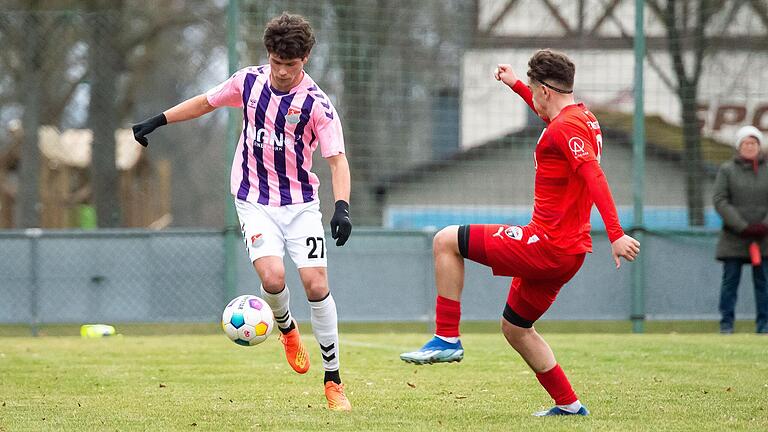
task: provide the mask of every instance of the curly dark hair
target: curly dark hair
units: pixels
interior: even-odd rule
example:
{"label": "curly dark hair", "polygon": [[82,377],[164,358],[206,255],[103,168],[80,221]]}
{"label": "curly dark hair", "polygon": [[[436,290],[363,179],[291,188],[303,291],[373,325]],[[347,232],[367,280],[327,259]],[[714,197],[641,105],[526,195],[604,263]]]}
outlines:
{"label": "curly dark hair", "polygon": [[263,40],[268,53],[275,55],[282,59],[289,59],[304,58],[308,56],[316,41],[313,30],[309,23],[303,16],[284,12],[281,15],[270,20],[265,29]]}
{"label": "curly dark hair", "polygon": [[531,58],[528,63],[529,70],[526,75],[531,79],[540,82],[545,82],[562,90],[571,91],[573,90],[575,71],[575,65],[565,54],[548,49],[544,49],[536,52]]}

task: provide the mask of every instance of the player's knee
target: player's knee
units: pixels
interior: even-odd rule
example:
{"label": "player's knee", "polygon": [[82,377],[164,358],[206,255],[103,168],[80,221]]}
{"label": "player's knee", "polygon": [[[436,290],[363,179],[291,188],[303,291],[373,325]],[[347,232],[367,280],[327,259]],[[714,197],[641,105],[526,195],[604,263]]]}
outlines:
{"label": "player's knee", "polygon": [[328,296],[329,289],[327,283],[318,282],[314,284],[303,287],[307,294],[307,298],[311,301],[316,301],[321,300]]}
{"label": "player's knee", "polygon": [[453,225],[444,228],[435,235],[433,242],[433,250],[434,254],[447,253],[458,253],[458,225]]}
{"label": "player's knee", "polygon": [[328,295],[329,290],[327,280],[324,278],[313,278],[305,283],[305,290],[307,297],[310,301],[315,301],[320,300],[324,298]]}
{"label": "player's knee", "polygon": [[526,339],[533,335],[533,328],[524,328],[511,323],[504,318],[501,318],[501,326],[502,332],[509,343],[516,348],[521,345],[525,344]]}
{"label": "player's knee", "polygon": [[280,292],[284,288],[285,284],[285,276],[284,272],[276,271],[265,271],[260,275],[261,279],[262,285],[267,292],[274,293]]}

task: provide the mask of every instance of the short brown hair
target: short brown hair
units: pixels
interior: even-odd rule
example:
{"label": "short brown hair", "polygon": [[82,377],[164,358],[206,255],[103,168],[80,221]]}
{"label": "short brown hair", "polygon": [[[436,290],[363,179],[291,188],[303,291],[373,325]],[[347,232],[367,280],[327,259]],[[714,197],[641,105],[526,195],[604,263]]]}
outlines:
{"label": "short brown hair", "polygon": [[282,59],[289,59],[304,58],[308,56],[316,41],[313,30],[308,21],[303,16],[283,12],[281,15],[270,20],[265,29],[263,40],[268,53],[273,54]]}
{"label": "short brown hair", "polygon": [[574,82],[575,66],[573,63],[565,54],[548,49],[544,49],[536,52],[531,58],[528,63],[529,70],[527,74],[530,79],[540,82],[545,82],[562,90],[572,91]]}

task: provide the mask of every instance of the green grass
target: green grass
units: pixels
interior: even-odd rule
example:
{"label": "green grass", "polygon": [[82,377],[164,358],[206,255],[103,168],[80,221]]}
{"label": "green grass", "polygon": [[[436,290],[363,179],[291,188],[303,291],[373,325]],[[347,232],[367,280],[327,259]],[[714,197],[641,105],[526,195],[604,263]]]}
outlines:
{"label": "green grass", "polygon": [[[72,337],[0,337],[0,431],[100,431],[104,430],[201,431],[276,430],[339,431],[526,430],[643,431],[768,430],[768,338],[745,333],[726,337],[714,334],[545,334],[581,397],[594,414],[586,418],[532,418],[531,412],[550,406],[550,400],[527,367],[499,333],[470,332],[462,336],[467,355],[461,364],[415,366],[401,363],[398,353],[418,347],[427,338],[427,333],[367,333],[350,331],[342,334],[342,372],[354,410],[350,413],[335,413],[325,410],[319,349],[311,342],[312,368],[305,377],[292,372],[283,359],[279,342],[273,337],[259,347],[239,348],[219,333],[156,336],[136,335],[99,339]],[[305,340],[311,341],[311,334],[304,329]]]}
{"label": "green grass", "polygon": [[[219,323],[197,323],[109,323],[116,326],[118,333],[130,336],[159,335],[200,335],[221,334]],[[545,333],[632,333],[632,325],[630,321],[597,320],[591,321],[558,321],[545,319],[536,323],[536,328]],[[432,324],[421,322],[349,322],[340,324],[340,331],[344,333],[386,333],[390,332],[403,333],[419,333],[432,331]],[[715,333],[719,330],[717,321],[646,321],[644,326],[647,333]],[[38,327],[38,336],[78,336],[80,324],[45,324]],[[463,332],[478,333],[499,333],[499,321],[462,321],[461,328]],[[30,325],[18,325],[0,325],[0,337],[15,336],[32,336]],[[754,332],[754,321],[746,320],[738,320],[735,324],[736,332]],[[308,326],[305,331],[311,331]]]}

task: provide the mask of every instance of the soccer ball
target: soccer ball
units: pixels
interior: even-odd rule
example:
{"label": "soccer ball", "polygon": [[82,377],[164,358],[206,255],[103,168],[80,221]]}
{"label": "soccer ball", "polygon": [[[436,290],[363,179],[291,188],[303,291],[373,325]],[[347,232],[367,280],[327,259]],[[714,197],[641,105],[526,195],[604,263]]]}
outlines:
{"label": "soccer ball", "polygon": [[265,301],[258,297],[253,295],[242,295],[230,301],[224,310],[222,317],[222,327],[226,335],[233,341],[239,345],[246,346],[251,346],[259,344],[266,340],[272,331],[274,326],[273,313],[270,307]]}

